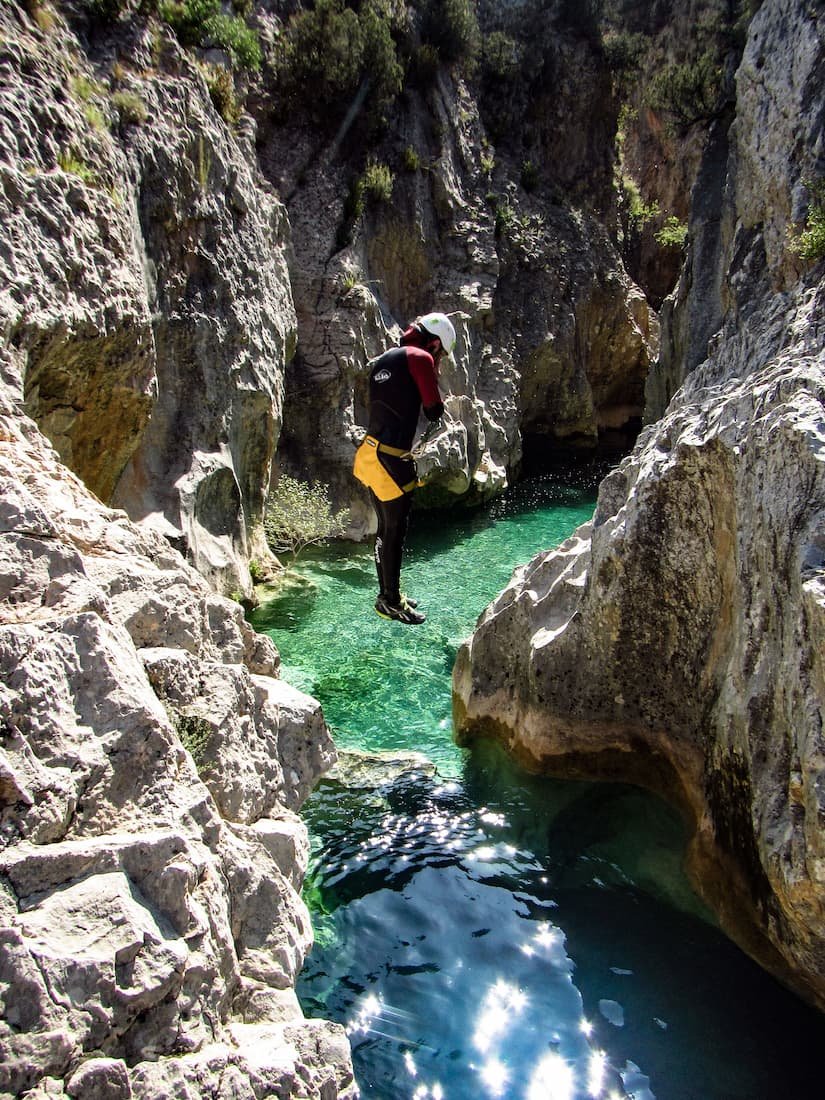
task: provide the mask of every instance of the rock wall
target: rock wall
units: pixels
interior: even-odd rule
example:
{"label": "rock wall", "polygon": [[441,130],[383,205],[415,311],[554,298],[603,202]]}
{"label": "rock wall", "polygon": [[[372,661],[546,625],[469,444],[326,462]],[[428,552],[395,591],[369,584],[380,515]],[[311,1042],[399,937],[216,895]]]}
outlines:
{"label": "rock wall", "polygon": [[[672,307],[674,336],[664,343],[660,370],[680,386],[662,419],[644,431],[631,455],[603,482],[594,518],[556,551],[546,552],[515,573],[509,586],[487,610],[458,657],[454,673],[455,726],[462,744],[484,735],[498,736],[529,766],[549,771],[631,779],[665,793],[683,806],[694,826],[689,858],[694,881],[736,940],[806,997],[825,1007],[825,873],[823,869],[825,654],[825,281],[822,264],[804,267],[789,249],[788,225],[801,218],[801,184],[821,163],[825,24],[822,13],[796,0],[766,0],[752,23],[737,81],[737,109],[731,128],[709,144],[703,172],[716,182],[717,215],[708,220],[706,196],[694,194],[694,221],[701,231]],[[696,318],[706,308],[719,320],[712,334]],[[699,254],[718,256],[709,278]]]}
{"label": "rock wall", "polygon": [[248,558],[265,552],[257,532],[280,423],[284,365],[294,341],[294,314],[285,263],[284,210],[256,175],[245,131],[233,138],[213,108],[202,73],[164,27],[128,13],[105,28],[89,20],[90,5],[30,3],[0,6],[0,864],[0,1094],[36,1097],[353,1097],[356,1093],[347,1038],[341,1026],[304,1018],[293,989],[313,932],[300,892],[310,845],[297,809],[337,756],[318,703],[278,680],[278,653],[245,624],[241,607],[216,591],[250,591]]}
{"label": "rock wall", "polygon": [[[298,351],[288,370],[279,462],[291,471],[317,477],[329,485],[336,505],[351,507],[349,534],[362,538],[375,522],[367,497],[350,476],[355,447],[366,423],[366,362],[394,341],[410,318],[434,308],[450,313],[459,332],[455,362],[442,368],[441,386],[447,395],[445,420],[423,452],[419,470],[429,481],[417,498],[424,504],[471,503],[501,491],[521,469],[524,439],[533,451],[595,446],[618,431],[634,439],[644,410],[644,381],[658,346],[658,321],[638,288],[627,275],[607,229],[616,109],[605,77],[588,42],[558,34],[552,96],[532,105],[535,127],[534,173],[524,182],[528,151],[492,146],[480,113],[478,94],[453,66],[441,65],[427,81],[409,82],[382,130],[365,138],[354,124],[343,143],[333,127],[327,133],[273,117],[264,98],[256,111],[260,165],[287,205],[292,233],[290,266],[298,323]],[[390,200],[365,194],[364,211],[346,235],[347,197],[369,161],[384,164],[393,175]]]}
{"label": "rock wall", "polygon": [[259,527],[281,420],[284,365],[294,346],[295,319],[285,260],[286,225],[283,208],[254,172],[254,153],[242,130],[235,137],[217,114],[201,71],[164,25],[127,17],[109,27],[88,21],[81,6],[65,5],[70,24],[57,8],[39,8],[42,24],[14,2],[0,11],[2,162],[0,268],[10,304],[7,339],[22,353],[26,409],[68,464],[96,495],[168,537],[220,591],[250,594],[249,558],[267,558]]}
{"label": "rock wall", "polygon": [[[348,1042],[341,1026],[304,1019],[292,987],[312,938],[310,919],[299,893],[308,858],[308,838],[297,811],[313,784],[336,758],[318,703],[277,680],[278,655],[270,642],[247,627],[238,604],[217,595],[160,534],[131,523],[124,512],[105,507],[64,465],[21,406],[26,355],[5,345],[0,350],[0,923],[0,1091],[4,1096],[211,1097],[355,1096]],[[3,302],[4,332],[12,319]]]}

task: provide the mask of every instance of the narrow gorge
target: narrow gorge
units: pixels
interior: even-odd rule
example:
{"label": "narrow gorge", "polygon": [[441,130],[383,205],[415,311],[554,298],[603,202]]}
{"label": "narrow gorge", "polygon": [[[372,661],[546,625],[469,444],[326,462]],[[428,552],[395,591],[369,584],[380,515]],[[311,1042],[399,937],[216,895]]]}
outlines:
{"label": "narrow gorge", "polygon": [[5,0],[0,8],[0,942],[0,1095],[38,1097],[354,1097],[360,1094],[344,1026],[307,1016],[294,990],[314,937],[302,890],[310,849],[301,807],[338,754],[319,701],[282,678],[277,647],[247,621],[263,589],[283,572],[265,537],[266,508],[281,475],[322,483],[354,542],[372,537],[373,512],[350,467],[366,419],[367,365],[417,313],[444,309],[459,332],[455,357],[441,369],[446,414],[420,457],[417,507],[451,524],[556,461],[608,464],[593,516],[570,539],[519,567],[461,646],[452,674],[454,738],[485,753],[492,737],[528,772],[634,783],[663,795],[686,817],[690,881],[731,938],[806,1003],[825,1009],[825,465],[825,10],[820,0],[231,0]]}

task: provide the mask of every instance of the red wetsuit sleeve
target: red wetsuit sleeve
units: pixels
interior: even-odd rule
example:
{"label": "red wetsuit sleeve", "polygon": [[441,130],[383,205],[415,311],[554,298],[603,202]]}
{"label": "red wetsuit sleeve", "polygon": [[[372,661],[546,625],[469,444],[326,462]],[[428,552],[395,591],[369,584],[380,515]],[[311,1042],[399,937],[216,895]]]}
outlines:
{"label": "red wetsuit sleeve", "polygon": [[419,391],[425,412],[429,419],[434,420],[438,419],[443,412],[443,402],[438,388],[435,364],[431,355],[423,349],[412,347],[406,347],[407,365],[411,375]]}

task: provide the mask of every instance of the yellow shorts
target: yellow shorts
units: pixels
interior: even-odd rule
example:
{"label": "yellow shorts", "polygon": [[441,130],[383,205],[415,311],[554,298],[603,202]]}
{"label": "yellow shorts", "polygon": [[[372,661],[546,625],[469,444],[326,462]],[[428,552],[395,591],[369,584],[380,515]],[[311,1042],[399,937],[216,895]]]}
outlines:
{"label": "yellow shorts", "polygon": [[354,476],[372,491],[380,501],[389,501],[399,498],[416,487],[417,483],[415,479],[402,486],[397,483],[382,463],[379,456],[379,446],[389,454],[399,457],[409,454],[396,448],[383,447],[374,437],[367,436],[356,452],[353,469]]}

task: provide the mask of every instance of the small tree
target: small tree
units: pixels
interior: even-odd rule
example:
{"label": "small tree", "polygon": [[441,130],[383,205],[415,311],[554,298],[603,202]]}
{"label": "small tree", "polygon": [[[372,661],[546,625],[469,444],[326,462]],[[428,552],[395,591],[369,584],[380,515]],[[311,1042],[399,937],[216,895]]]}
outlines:
{"label": "small tree", "polygon": [[309,483],[300,481],[287,475],[282,475],[268,503],[264,521],[265,532],[269,546],[277,554],[290,553],[292,564],[308,545],[323,543],[329,539],[343,534],[346,509],[333,514],[327,487],[318,482]]}
{"label": "small tree", "polygon": [[796,227],[790,233],[790,250],[806,262],[816,262],[825,256],[825,178],[814,181],[805,179],[803,183],[810,195],[810,201],[804,228]]}

